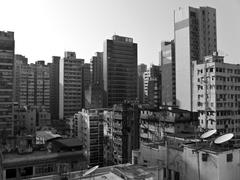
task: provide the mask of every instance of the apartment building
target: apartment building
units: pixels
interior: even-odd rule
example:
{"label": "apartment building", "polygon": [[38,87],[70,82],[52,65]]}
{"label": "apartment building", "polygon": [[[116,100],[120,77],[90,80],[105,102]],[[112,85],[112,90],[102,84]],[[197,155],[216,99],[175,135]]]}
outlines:
{"label": "apartment building", "polygon": [[0,31],[0,133],[1,137],[0,138],[0,143],[6,136],[14,134],[13,133],[13,101],[14,81],[14,54],[15,48],[14,33],[12,32],[8,32]]}
{"label": "apartment building", "polygon": [[216,52],[214,55],[208,56],[205,57],[205,62],[201,64],[197,64],[196,62],[193,62],[194,75],[193,76],[193,100],[194,110],[199,112],[199,119],[201,128],[206,129],[217,129],[221,133],[226,133],[230,132],[235,134],[236,137],[240,135],[240,75],[240,65],[236,64],[230,64],[224,62],[224,56],[219,56]]}
{"label": "apartment building", "polygon": [[87,150],[88,164],[91,167],[97,166],[95,165],[103,166],[103,109],[91,109],[87,110],[83,109],[79,112],[74,115],[72,125],[72,136],[77,137],[82,140],[84,147]]}
{"label": "apartment building", "polygon": [[62,119],[69,117],[71,117],[76,113],[82,109],[83,105],[83,69],[84,59],[77,59],[76,57],[76,53],[74,52],[65,52],[64,58],[60,60],[59,67],[59,118]]}

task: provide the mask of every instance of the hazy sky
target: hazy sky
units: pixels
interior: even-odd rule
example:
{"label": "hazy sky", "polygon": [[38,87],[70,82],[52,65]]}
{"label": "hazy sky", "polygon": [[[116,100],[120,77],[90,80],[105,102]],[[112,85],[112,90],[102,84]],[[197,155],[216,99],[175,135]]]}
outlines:
{"label": "hazy sky", "polygon": [[6,0],[0,0],[1,4],[0,19],[0,30],[15,32],[15,41],[16,53],[24,55],[29,58],[29,62],[33,62],[37,60],[45,60],[50,63],[52,55],[63,56],[64,51],[75,51],[78,58],[84,58],[85,62],[89,62],[90,58],[94,55],[96,51],[103,51],[103,41],[110,38],[115,34],[132,37],[138,44],[138,59],[139,63],[143,62],[148,64],[153,63],[158,64],[159,54],[161,46],[161,41],[173,39],[174,32],[173,29],[173,11],[181,6],[192,6],[196,7],[203,6],[208,6],[216,8],[217,12],[217,26],[218,46],[226,55],[226,62],[240,63],[239,53],[240,49],[240,0]]}

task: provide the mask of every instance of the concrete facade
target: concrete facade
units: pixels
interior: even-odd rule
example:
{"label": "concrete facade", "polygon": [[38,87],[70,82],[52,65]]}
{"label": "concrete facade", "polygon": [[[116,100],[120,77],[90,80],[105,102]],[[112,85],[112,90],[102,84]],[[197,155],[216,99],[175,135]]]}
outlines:
{"label": "concrete facade", "polygon": [[92,77],[91,82],[92,93],[91,98],[91,108],[100,108],[104,107],[104,90],[103,85],[104,87],[103,80],[103,52],[97,52],[95,56],[92,57],[91,62]]}
{"label": "concrete facade", "polygon": [[84,146],[87,150],[88,164],[91,168],[97,165],[102,166],[103,166],[103,110],[99,109],[93,109],[87,110],[83,109],[82,111],[74,115],[72,126],[73,125],[72,131],[73,129],[73,136],[78,138],[82,140]]}
{"label": "concrete facade", "polygon": [[62,119],[69,117],[71,117],[76,113],[82,109],[83,105],[83,68],[84,60],[82,59],[77,59],[76,56],[75,52],[65,52],[65,54],[64,58],[60,60],[59,67],[60,67],[59,74],[59,118]]}
{"label": "concrete facade", "polygon": [[60,57],[58,56],[53,56],[52,59],[50,75],[50,108],[51,118],[54,119],[58,119],[59,117],[59,71],[60,67],[59,65],[60,61]]}
{"label": "concrete facade", "polygon": [[13,135],[13,102],[14,82],[14,56],[15,48],[14,33],[12,32],[6,32],[0,31],[0,138],[0,142],[5,139],[7,135]]}
{"label": "concrete facade", "polygon": [[138,99],[140,104],[142,104],[144,101],[144,82],[143,75],[147,70],[147,65],[143,64],[139,64],[141,65],[138,65]]}
{"label": "concrete facade", "polygon": [[240,66],[235,64],[224,63],[224,57],[217,54],[205,57],[205,63],[199,64],[193,63],[194,74],[193,78],[194,96],[194,110],[199,112],[199,120],[201,128],[206,129],[217,129],[221,133],[234,133],[236,137],[240,135],[240,111]]}
{"label": "concrete facade", "polygon": [[174,24],[175,48],[176,70],[176,104],[179,108],[191,111],[193,110],[192,103],[192,61],[197,61],[197,63],[202,63],[205,55],[210,55],[217,50],[216,19],[216,10],[212,8],[208,7],[192,8],[194,7],[189,7],[185,8],[180,8],[174,12]]}
{"label": "concrete facade", "polygon": [[162,97],[162,105],[175,106],[176,106],[176,83],[175,64],[175,45],[174,41],[165,41],[161,43],[161,51],[160,55],[161,63],[161,79],[162,93],[161,91]]}
{"label": "concrete facade", "polygon": [[[240,156],[239,149],[236,148],[222,147],[223,146],[217,147],[214,144],[212,147],[205,143],[204,145],[200,143],[196,145],[195,143],[190,143],[185,137],[180,139],[176,137],[168,140],[167,145],[162,142],[157,143],[141,144],[139,151],[133,151],[133,157],[138,164],[142,164],[146,166],[151,165],[156,165],[160,167],[164,167],[162,176],[164,176],[160,178],[172,180],[196,180],[200,179],[209,180],[224,180],[229,179],[234,180],[238,180],[240,173],[238,169],[239,158]],[[184,141],[186,144],[188,141],[188,144],[184,145]]]}

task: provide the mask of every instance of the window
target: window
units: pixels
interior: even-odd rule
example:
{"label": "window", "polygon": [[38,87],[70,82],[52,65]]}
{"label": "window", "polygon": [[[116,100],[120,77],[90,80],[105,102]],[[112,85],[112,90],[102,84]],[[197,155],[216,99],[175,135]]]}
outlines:
{"label": "window", "polygon": [[7,169],[6,172],[6,179],[15,178],[16,178],[16,169]]}
{"label": "window", "polygon": [[233,154],[231,153],[229,154],[227,154],[226,159],[227,162],[232,162],[233,156]]}

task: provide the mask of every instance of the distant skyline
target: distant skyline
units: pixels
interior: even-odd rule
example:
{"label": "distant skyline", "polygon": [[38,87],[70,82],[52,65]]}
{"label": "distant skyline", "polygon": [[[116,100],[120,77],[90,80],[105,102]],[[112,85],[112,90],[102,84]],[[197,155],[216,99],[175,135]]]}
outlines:
{"label": "distant skyline", "polygon": [[173,14],[174,10],[180,7],[189,6],[197,7],[202,6],[207,6],[216,8],[217,14],[217,30],[218,48],[227,54],[225,62],[234,63],[240,63],[240,59],[237,55],[240,50],[240,41],[240,0],[198,0],[200,1],[186,0],[97,0],[9,0],[7,1],[1,1],[0,22],[0,31],[14,31],[15,35],[15,53],[26,56],[30,62],[34,62],[38,60],[44,60],[51,63],[51,56],[59,56],[63,57],[65,51],[72,51],[76,52],[78,58],[84,58],[85,62],[89,62],[91,57],[98,51],[103,51],[103,43],[106,39],[110,39],[114,34],[131,37],[138,43],[138,63],[144,63],[148,65],[152,63],[159,64],[159,52],[161,48],[161,41],[170,40],[174,39]]}

